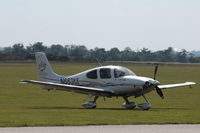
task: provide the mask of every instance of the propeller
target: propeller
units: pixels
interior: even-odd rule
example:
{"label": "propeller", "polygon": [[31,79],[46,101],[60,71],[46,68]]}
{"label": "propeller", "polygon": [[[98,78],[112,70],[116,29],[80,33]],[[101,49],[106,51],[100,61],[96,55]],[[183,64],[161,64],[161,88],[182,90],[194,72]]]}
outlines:
{"label": "propeller", "polygon": [[156,65],[154,70],[154,74],[153,78],[155,81],[157,72],[158,68],[158,65]]}
{"label": "propeller", "polygon": [[156,88],[156,91],[159,96],[163,99],[164,99],[164,96],[162,91],[158,86],[154,87]]}
{"label": "propeller", "polygon": [[[164,96],[162,90],[157,86],[155,86],[157,94],[163,99],[164,99]],[[158,65],[156,65],[154,71],[153,79],[155,80],[156,78],[158,67]]]}

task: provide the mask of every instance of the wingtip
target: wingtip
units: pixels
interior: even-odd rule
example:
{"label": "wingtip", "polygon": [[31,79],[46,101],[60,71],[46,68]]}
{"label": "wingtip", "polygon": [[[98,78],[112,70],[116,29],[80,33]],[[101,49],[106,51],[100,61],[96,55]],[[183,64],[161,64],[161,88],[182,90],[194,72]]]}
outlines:
{"label": "wingtip", "polygon": [[27,80],[21,80],[20,83],[23,84],[27,84]]}
{"label": "wingtip", "polygon": [[184,82],[187,84],[195,85],[197,83],[193,82]]}

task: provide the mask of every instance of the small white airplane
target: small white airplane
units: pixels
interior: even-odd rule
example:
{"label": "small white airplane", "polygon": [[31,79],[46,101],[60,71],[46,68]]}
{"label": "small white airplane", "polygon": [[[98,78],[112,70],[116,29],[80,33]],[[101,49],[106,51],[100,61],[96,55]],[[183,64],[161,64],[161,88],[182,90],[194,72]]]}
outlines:
{"label": "small white airplane", "polygon": [[[46,57],[45,53],[37,52],[35,54],[38,71],[39,77],[39,81],[33,80],[22,80],[21,83],[30,83],[34,84],[41,85],[41,88],[49,90],[58,90],[67,91],[85,94],[89,97],[94,97],[94,100],[82,104],[83,107],[90,109],[96,108],[96,103],[97,99],[101,96],[106,97],[117,97],[122,96],[126,102],[121,105],[128,109],[132,109],[137,106],[143,110],[149,110],[151,107],[151,105],[146,98],[144,94],[151,92],[152,90],[156,90],[156,91],[161,98],[165,98],[164,97],[162,90],[170,88],[186,86],[191,86],[197,84],[193,82],[188,82],[176,84],[160,85],[159,81],[155,80],[158,67],[159,66],[155,66],[154,75],[154,79],[150,78],[138,76],[127,68],[120,66],[113,66],[113,65],[97,67],[92,69],[87,70],[77,74],[69,76],[62,76],[54,73]],[[131,96],[135,96],[136,97],[143,96],[146,102],[147,103],[137,104],[134,102],[130,102],[127,98]]]}

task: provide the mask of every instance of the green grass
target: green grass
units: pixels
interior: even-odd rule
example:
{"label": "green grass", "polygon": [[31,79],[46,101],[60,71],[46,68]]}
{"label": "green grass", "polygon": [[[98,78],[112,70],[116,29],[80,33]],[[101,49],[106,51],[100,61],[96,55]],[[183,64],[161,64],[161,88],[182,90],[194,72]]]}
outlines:
{"label": "green grass", "polygon": [[[74,125],[78,125],[121,124],[155,124],[178,123],[200,123],[200,88],[199,84],[200,74],[200,66],[195,66],[189,65],[185,66],[177,65],[160,66],[157,77],[161,84],[185,82],[186,81],[193,81],[197,83],[192,89],[187,87],[164,90],[165,99],[163,101],[154,91],[146,95],[152,105],[152,109],[148,111],[143,111],[139,109],[131,110],[125,110],[120,105],[124,102],[122,98],[108,98],[105,102],[103,98],[99,98],[97,102],[97,108],[92,110],[88,109],[84,109],[81,105],[84,101],[85,95],[75,94],[70,94],[69,92],[55,91],[48,91],[40,89],[39,86],[19,84],[20,79],[36,79],[36,73],[35,64],[29,63],[0,63],[0,127],[13,126],[51,126]],[[58,74],[67,75],[73,74],[96,66],[96,64],[62,63],[53,63],[53,68]],[[138,75],[152,77],[153,66],[149,65],[142,65],[126,64],[126,66],[132,70]],[[137,98],[130,98],[130,100],[139,103],[143,103],[144,101],[142,97]]]}

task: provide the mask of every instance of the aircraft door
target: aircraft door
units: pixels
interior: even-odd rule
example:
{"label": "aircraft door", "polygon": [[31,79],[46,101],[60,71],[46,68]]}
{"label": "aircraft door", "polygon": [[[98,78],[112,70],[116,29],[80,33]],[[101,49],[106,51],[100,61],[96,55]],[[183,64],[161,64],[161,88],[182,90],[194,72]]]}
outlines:
{"label": "aircraft door", "polygon": [[99,70],[99,76],[101,81],[104,85],[108,85],[112,84],[113,79],[112,76],[111,69],[109,68],[102,68],[100,69]]}

